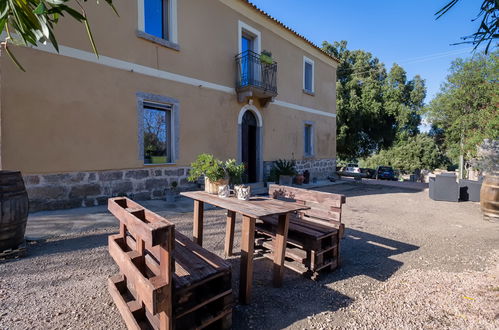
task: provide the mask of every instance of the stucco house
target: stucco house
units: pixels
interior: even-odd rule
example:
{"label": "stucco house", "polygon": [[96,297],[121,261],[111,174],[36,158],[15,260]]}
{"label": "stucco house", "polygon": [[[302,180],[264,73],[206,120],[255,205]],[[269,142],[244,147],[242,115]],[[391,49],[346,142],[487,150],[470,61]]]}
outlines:
{"label": "stucco house", "polygon": [[[201,153],[211,153],[221,159],[233,158],[247,163],[249,182],[263,182],[272,162],[278,159],[295,159],[299,171],[308,169],[313,177],[321,179],[331,174],[336,164],[336,69],[339,62],[302,36],[245,0],[132,0],[116,2],[119,18],[106,6],[86,3],[100,57],[94,56],[83,25],[66,20],[55,29],[61,46],[59,55],[50,44],[34,48],[14,47],[15,55],[28,71],[24,74],[5,56],[0,57],[1,169],[22,170],[33,210],[91,206],[105,203],[108,197],[125,194],[137,199],[162,198],[169,182],[176,181],[185,186],[189,164]],[[272,52],[271,60],[260,57],[262,51]]]}

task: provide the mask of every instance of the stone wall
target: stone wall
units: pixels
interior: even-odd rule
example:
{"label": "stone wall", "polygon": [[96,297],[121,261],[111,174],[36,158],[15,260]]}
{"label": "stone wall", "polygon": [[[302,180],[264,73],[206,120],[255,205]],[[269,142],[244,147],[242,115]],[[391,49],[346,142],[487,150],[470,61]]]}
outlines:
{"label": "stone wall", "polygon": [[[336,159],[306,159],[302,160],[295,160],[296,164],[295,168],[299,173],[303,173],[307,169],[310,173],[310,180],[313,180],[313,178],[317,178],[317,180],[326,180],[330,176],[334,174],[336,170]],[[264,177],[267,178],[269,174],[274,162],[264,162]]]}
{"label": "stone wall", "polygon": [[88,172],[81,172],[54,174],[26,175],[24,179],[30,202],[30,212],[49,210],[93,206],[106,204],[109,197],[122,196],[127,196],[135,200],[162,199],[165,195],[165,191],[173,181],[177,182],[179,187],[185,189],[192,189],[194,185],[187,181],[189,169],[184,167],[167,168],[151,167],[153,168]]}

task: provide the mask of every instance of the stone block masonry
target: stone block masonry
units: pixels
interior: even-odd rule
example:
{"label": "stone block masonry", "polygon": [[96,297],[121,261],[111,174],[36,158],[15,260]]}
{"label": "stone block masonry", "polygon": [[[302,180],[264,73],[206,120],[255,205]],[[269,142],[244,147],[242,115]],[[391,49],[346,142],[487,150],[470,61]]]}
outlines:
{"label": "stone block masonry", "polygon": [[30,212],[102,205],[107,203],[107,198],[118,196],[126,196],[136,200],[160,199],[164,198],[166,189],[170,187],[172,182],[176,181],[180,189],[193,189],[195,185],[187,181],[189,167],[162,168],[156,167],[137,169],[101,171],[79,172],[55,174],[37,174],[25,175],[24,179],[30,202]]}
{"label": "stone block masonry", "polygon": [[[298,173],[302,173],[307,169],[310,173],[310,181],[314,178],[318,180],[325,180],[336,172],[336,159],[304,159],[302,160],[295,160],[295,168]],[[274,163],[272,160],[268,162],[264,162],[264,177],[267,178]]]}

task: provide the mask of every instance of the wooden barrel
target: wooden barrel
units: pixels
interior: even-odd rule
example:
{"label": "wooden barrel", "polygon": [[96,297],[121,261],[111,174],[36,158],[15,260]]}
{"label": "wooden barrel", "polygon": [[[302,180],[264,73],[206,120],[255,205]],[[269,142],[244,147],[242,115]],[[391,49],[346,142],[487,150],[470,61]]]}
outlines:
{"label": "wooden barrel", "polygon": [[492,220],[499,220],[499,174],[497,173],[491,175],[487,175],[484,180],[480,191],[480,203],[482,211],[485,217],[489,217],[491,221]]}
{"label": "wooden barrel", "polygon": [[9,249],[15,249],[23,242],[28,215],[29,206],[28,197],[22,177],[21,172],[11,171],[0,171],[0,252]]}

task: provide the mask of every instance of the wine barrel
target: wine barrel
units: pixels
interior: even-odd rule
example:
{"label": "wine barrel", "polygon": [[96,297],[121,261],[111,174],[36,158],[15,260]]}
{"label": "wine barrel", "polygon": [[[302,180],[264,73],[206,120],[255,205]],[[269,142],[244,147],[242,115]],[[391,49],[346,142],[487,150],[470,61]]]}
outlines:
{"label": "wine barrel", "polygon": [[28,215],[29,207],[28,197],[22,177],[21,173],[17,171],[0,171],[0,252],[9,249],[15,249],[23,242]]}
{"label": "wine barrel", "polygon": [[480,193],[480,203],[483,214],[486,218],[489,216],[490,220],[499,221],[499,173],[494,173],[496,174],[487,175],[483,181]]}

